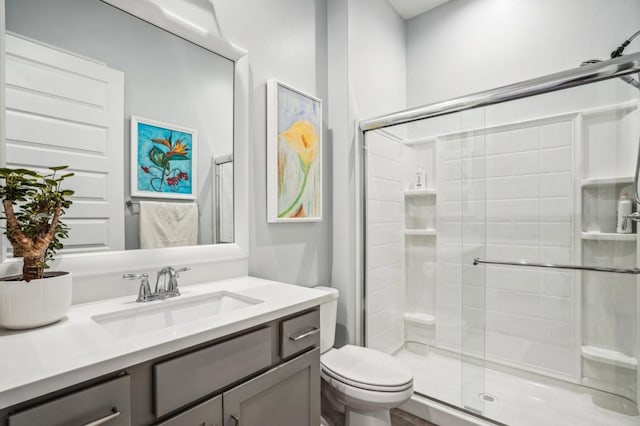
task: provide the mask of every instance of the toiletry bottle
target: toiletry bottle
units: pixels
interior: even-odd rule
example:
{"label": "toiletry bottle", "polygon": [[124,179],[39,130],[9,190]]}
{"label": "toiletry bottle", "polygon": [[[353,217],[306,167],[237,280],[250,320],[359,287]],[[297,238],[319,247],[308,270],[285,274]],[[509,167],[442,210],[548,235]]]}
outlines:
{"label": "toiletry bottle", "polygon": [[426,185],[425,173],[420,162],[418,162],[416,170],[416,179],[415,188],[418,189],[425,189]]}
{"label": "toiletry bottle", "polygon": [[632,221],[628,219],[624,218],[624,216],[630,214],[632,211],[632,201],[629,197],[629,194],[626,192],[621,192],[619,198],[617,202],[617,220],[616,233],[627,234],[632,233]]}

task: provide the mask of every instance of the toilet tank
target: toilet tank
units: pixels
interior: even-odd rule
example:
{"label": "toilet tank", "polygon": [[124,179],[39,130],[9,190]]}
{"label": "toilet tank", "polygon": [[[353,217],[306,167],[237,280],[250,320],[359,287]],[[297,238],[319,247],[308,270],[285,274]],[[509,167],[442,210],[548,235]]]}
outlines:
{"label": "toilet tank", "polygon": [[339,293],[337,289],[319,286],[314,288],[331,294],[331,299],[325,302],[320,305],[320,326],[321,330],[320,335],[320,343],[321,353],[324,353],[333,347],[335,339],[335,335],[337,312],[337,306]]}

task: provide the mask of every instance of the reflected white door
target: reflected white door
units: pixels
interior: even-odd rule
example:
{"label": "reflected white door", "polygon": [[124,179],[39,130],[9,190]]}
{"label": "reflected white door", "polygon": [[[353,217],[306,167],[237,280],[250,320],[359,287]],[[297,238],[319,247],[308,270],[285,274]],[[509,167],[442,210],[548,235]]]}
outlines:
{"label": "reflected white door", "polygon": [[7,76],[6,97],[7,110],[6,149],[7,167],[25,167],[45,172],[48,166],[68,165],[75,176],[64,183],[75,192],[72,206],[63,219],[70,228],[69,238],[65,241],[65,252],[81,251],[124,250],[124,185],[123,180],[124,74],[97,62],[14,36],[6,35],[6,72]]}

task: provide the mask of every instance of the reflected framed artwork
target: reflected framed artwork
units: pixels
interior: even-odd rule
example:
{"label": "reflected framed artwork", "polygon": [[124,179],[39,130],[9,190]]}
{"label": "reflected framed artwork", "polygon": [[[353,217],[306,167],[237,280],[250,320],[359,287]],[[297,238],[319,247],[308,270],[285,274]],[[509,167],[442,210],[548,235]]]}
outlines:
{"label": "reflected framed artwork", "polygon": [[131,196],[140,197],[174,199],[196,199],[197,179],[197,131],[193,129],[139,117],[131,116]]}
{"label": "reflected framed artwork", "polygon": [[288,222],[317,222],[322,220],[322,101],[314,97],[276,80],[268,80],[267,85],[267,219],[269,223]]}

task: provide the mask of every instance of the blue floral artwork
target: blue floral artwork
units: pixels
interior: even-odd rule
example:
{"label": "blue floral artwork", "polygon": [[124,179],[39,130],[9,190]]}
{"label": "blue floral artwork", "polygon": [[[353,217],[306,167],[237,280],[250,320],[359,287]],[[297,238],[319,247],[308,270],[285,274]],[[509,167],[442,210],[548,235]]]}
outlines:
{"label": "blue floral artwork", "polygon": [[196,132],[178,126],[164,125],[158,122],[132,117],[132,157],[135,161],[132,172],[132,195],[167,198],[194,198],[195,176],[194,152],[196,140]]}

